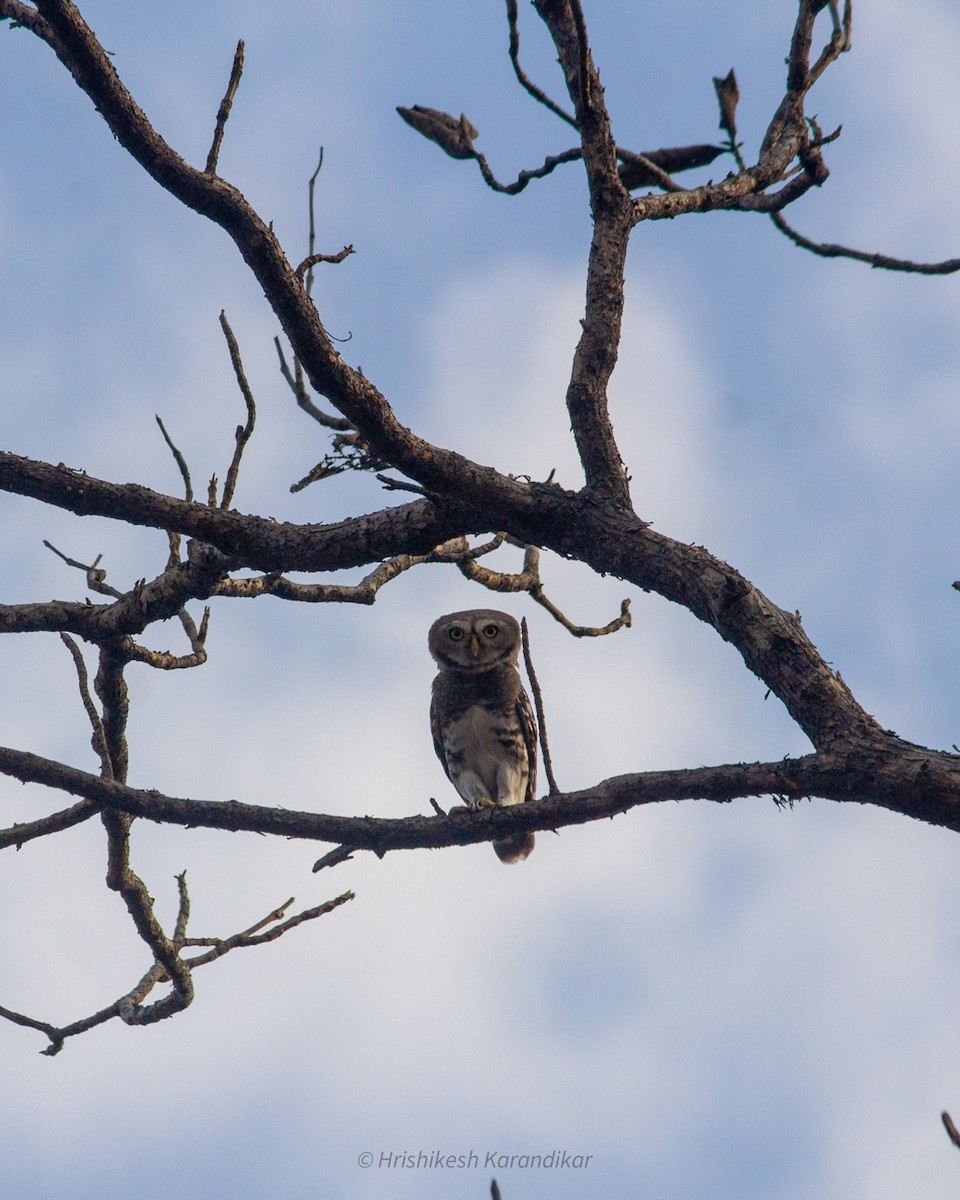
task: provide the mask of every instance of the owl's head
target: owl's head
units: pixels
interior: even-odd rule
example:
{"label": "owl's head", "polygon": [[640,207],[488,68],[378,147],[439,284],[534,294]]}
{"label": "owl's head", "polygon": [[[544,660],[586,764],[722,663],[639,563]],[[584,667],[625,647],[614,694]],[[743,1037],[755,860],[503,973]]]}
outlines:
{"label": "owl's head", "polygon": [[429,632],[428,643],[431,654],[440,667],[461,670],[483,670],[501,662],[515,663],[520,649],[520,626],[512,616],[496,610],[470,610],[442,616],[433,623]]}

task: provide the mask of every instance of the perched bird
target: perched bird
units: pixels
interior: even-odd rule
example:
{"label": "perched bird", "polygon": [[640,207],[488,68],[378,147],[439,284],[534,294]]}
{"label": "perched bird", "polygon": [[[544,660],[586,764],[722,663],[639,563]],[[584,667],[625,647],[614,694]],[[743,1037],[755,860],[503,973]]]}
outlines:
{"label": "perched bird", "polygon": [[[537,726],[533,710],[517,669],[521,630],[515,618],[496,610],[473,610],[449,614],[436,620],[429,631],[428,647],[440,670],[433,683],[430,716],[434,747],[447,776],[470,808],[520,804],[535,797],[536,778]],[[500,861],[511,864],[527,858],[534,848],[534,834],[522,833],[492,841]]]}

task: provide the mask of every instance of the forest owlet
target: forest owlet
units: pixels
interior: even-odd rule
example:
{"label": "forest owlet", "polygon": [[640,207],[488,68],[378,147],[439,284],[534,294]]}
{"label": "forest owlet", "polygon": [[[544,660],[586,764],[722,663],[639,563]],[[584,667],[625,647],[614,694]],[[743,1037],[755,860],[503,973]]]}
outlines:
{"label": "forest owlet", "polygon": [[[520,647],[520,630],[516,619],[496,610],[474,610],[447,614],[433,623],[427,643],[440,671],[433,682],[430,715],[434,747],[448,777],[469,807],[520,804],[535,797],[537,738],[536,719],[516,666]],[[534,850],[534,834],[523,833],[492,841],[498,857],[507,864],[522,861]]]}

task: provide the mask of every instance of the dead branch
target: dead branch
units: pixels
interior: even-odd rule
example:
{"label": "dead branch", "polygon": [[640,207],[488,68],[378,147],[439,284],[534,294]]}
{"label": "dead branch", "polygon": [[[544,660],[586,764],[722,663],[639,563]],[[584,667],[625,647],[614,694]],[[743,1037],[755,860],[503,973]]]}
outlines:
{"label": "dead branch", "polygon": [[229,117],[242,74],[244,58],[244,40],[238,40],[227,89],[218,111],[213,139],[204,170],[211,175],[215,174],[226,123]]}
{"label": "dead branch", "polygon": [[567,409],[588,489],[604,495],[615,505],[630,505],[628,478],[609,419],[607,387],[616,362],[623,312],[623,283],[626,253],[633,220],[632,200],[619,178],[617,149],[598,76],[593,65],[579,4],[561,5],[535,0],[535,7],[550,32],[557,49],[580,136],[594,226],[588,262],[585,312],[566,397]]}
{"label": "dead branch", "polygon": [[551,796],[561,794],[553,771],[546,726],[542,694],[533,664],[526,616],[521,621],[522,646],[524,662],[534,701],[536,713],[539,739],[545,773],[548,781],[548,789]]}
{"label": "dead branch", "polygon": [[[68,1039],[88,1031],[117,1017],[128,1024],[144,1024],[173,1015],[178,1006],[167,998],[144,1009],[143,1002],[155,986],[171,980],[162,963],[156,962],[132,989],[110,1005],[94,1014],[65,1026],[59,1027],[0,1006],[0,1017],[19,1025],[42,1032],[51,1043],[42,1053],[52,1056],[58,1054]],[[330,912],[355,897],[352,892],[346,892],[336,898],[283,920],[284,914],[292,899],[247,930],[224,939],[192,939],[185,936],[189,910],[185,877],[182,873],[177,879],[181,902],[177,920],[177,931],[172,943],[178,951],[188,946],[209,945],[213,947],[208,953],[179,959],[188,974],[196,968],[217,960],[233,950],[274,940],[299,925]],[[265,933],[259,932],[274,922],[280,922]],[[178,994],[173,990],[169,996]]]}
{"label": "dead branch", "polygon": [[83,800],[65,809],[34,821],[15,824],[11,827],[0,830],[0,850],[13,846],[18,850],[29,841],[65,830],[83,822],[100,812],[102,806],[95,801]]}
{"label": "dead branch", "polygon": [[252,435],[256,419],[256,410],[254,398],[245,374],[238,344],[224,312],[220,312],[220,324],[226,340],[234,372],[246,407],[247,417],[245,424],[236,428],[234,453],[226,475],[220,507],[227,510],[231,507],[242,457],[246,445]]}
{"label": "dead branch", "polygon": [[574,148],[555,155],[547,157],[541,167],[527,170],[522,170],[515,181],[509,184],[500,183],[489,166],[485,156],[477,152],[473,154],[485,183],[493,190],[508,195],[516,195],[523,191],[531,181],[545,177],[550,174],[558,167],[567,163],[580,160],[583,154],[579,148]]}
{"label": "dead branch", "polygon": [[[281,373],[293,393],[299,407],[320,424],[328,428],[341,431],[353,430],[353,426],[345,418],[323,412],[315,406],[307,394],[299,361],[294,357],[294,373],[289,369],[279,338],[275,338],[274,343],[279,357]],[[311,277],[309,269],[307,273],[308,287]]]}
{"label": "dead branch", "polygon": [[319,263],[325,263],[336,264],[342,262],[347,257],[355,252],[353,245],[347,245],[335,254],[310,253],[295,269],[295,274],[301,277]]}
{"label": "dead branch", "polygon": [[[399,819],[339,816],[242,803],[180,798],[134,788],[25,752],[0,746],[0,774],[65,791],[126,815],[181,826],[257,833],[373,851],[380,856],[391,851],[466,845],[522,832],[559,828],[611,817],[645,804],[698,799],[721,803],[748,797],[776,795],[788,799],[815,798],[860,804],[869,803],[903,815],[960,832],[960,756],[926,749],[882,731],[827,751],[765,763],[740,763],[618,776],[579,792],[565,793],[511,808],[485,809],[456,819],[416,816]],[[0,844],[16,844],[16,829],[0,832]]]}
{"label": "dead branch", "polygon": [[531,597],[544,608],[576,638],[604,636],[632,625],[629,598],[622,600],[620,615],[602,627],[592,627],[576,625],[569,620],[562,611],[553,604],[545,594],[541,586],[538,585],[528,590]]}
{"label": "dead branch", "polygon": [[156,414],[155,419],[161,431],[163,437],[174,458],[184,484],[184,498],[188,503],[193,501],[193,490],[189,468],[183,455],[174,443],[168,433],[160,416]]}
{"label": "dead branch", "polygon": [[771,213],[771,219],[776,227],[797,246],[818,256],[826,258],[846,258],[864,263],[874,268],[899,272],[927,275],[947,275],[960,271],[960,257],[931,263],[895,258],[884,254],[865,252],[836,244],[815,242],[801,234],[789,224],[780,212]]}
{"label": "dead branch", "polygon": [[45,539],[42,544],[63,560],[68,565],[84,572],[87,580],[87,585],[91,591],[118,599],[122,598],[123,593],[105,583],[106,571],[98,567],[103,555],[98,555],[92,564],[84,564],[67,556]]}
{"label": "dead branch", "polygon": [[519,37],[518,8],[516,0],[507,0],[507,11],[509,30],[509,56],[517,78],[523,88],[539,103],[546,107],[567,124],[576,129],[577,125],[575,118],[566,112],[539,88],[531,82],[521,67],[519,61]]}
{"label": "dead branch", "polygon": [[82,702],[92,728],[91,744],[101,763],[102,774],[107,778],[113,778],[112,768],[103,725],[89,692],[87,669],[80,650],[76,643],[68,634],[61,632],[59,636],[70,652],[75,665]]}

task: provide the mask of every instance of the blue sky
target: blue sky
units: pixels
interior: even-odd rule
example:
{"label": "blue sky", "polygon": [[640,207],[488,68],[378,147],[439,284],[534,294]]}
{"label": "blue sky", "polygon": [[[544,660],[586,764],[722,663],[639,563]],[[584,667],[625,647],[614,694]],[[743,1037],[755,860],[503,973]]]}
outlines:
{"label": "blue sky", "polygon": [[[170,1194],[247,1199],[485,1197],[491,1170],[361,1169],[361,1152],[590,1153],[585,1170],[497,1170],[504,1199],[609,1195],[939,1200],[955,1194],[960,1158],[939,1127],[940,1108],[960,1110],[956,838],[875,809],[754,801],[660,806],[539,840],[530,862],[506,871],[487,847],[357,859],[314,877],[315,847],[242,835],[138,827],[133,859],[168,921],[175,910],[175,872],[188,869],[195,934],[230,935],[293,894],[304,908],[352,887],[358,899],[314,924],[198,972],[194,1007],[155,1029],[101,1028],[46,1059],[38,1036],[1,1024],[0,1180],[23,1200]],[[101,3],[81,6],[156,128],[194,163],[203,162],[237,38],[246,39],[246,68],[219,165],[281,234],[294,260],[306,252],[306,180],[324,146],[317,200],[318,249],[358,253],[317,275],[315,297],[326,325],[418,432],[508,470],[578,482],[562,397],[581,312],[588,201],[575,166],[507,200],[405,127],[394,106],[421,103],[469,116],[502,179],[569,146],[568,132],[515,86],[501,3]],[[948,749],[958,737],[960,432],[957,280],[898,277],[802,255],[761,218],[720,214],[638,228],[630,254],[623,346],[611,401],[639,512],[665,534],[704,544],[791,611],[880,723],[917,742]],[[216,318],[226,308],[257,396],[260,420],[239,481],[237,508],[292,520],[327,521],[389,500],[367,480],[337,479],[292,496],[287,489],[324,454],[323,437],[298,414],[275,367],[275,322],[226,235],[174,204],[127,158],[51,53],[24,31],[0,32],[0,348],[4,449],[178,494],[178,475],[153,421],[160,413],[201,484],[226,470],[242,408]],[[217,602],[203,669],[170,674],[131,671],[131,783],[179,794],[354,814],[411,815],[452,797],[428,738],[426,629],[438,613],[489,602],[454,571],[433,566],[397,579],[370,609]],[[578,643],[519,598],[502,604],[530,618],[559,781],[570,790],[625,771],[786,756],[809,748],[780,706],[713,632],[657,597],[633,593],[634,628],[610,638]],[[960,251],[960,167],[951,155],[960,103],[960,14],[949,2],[881,3],[859,10],[853,48],[815,89],[809,110],[844,134],[826,153],[832,177],[788,214],[807,235],[931,261]],[[618,141],[639,151],[718,137],[711,76],[736,66],[748,159],[780,97],[793,5],[625,4],[584,4]],[[116,999],[148,965],[118,900],[103,888],[103,836],[92,823],[3,859],[2,1004],[63,1023]],[[44,537],[80,560],[100,554],[117,587],[162,569],[165,538],[1,496],[4,602],[82,596],[82,579],[41,547]],[[96,769],[69,659],[55,637],[0,641],[2,743]],[[631,589],[545,557],[547,591],[579,622],[605,623]],[[558,96],[561,82],[544,35],[525,8],[523,56],[531,75]],[[56,808],[56,797],[0,781],[6,824]],[[177,648],[172,626],[150,644]]]}

